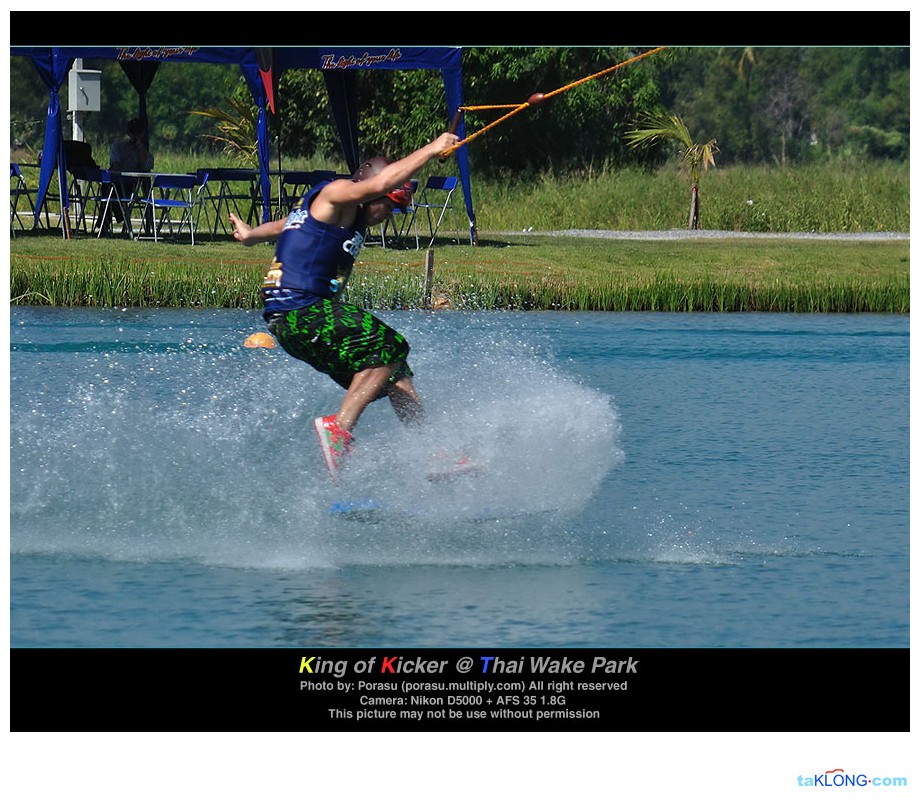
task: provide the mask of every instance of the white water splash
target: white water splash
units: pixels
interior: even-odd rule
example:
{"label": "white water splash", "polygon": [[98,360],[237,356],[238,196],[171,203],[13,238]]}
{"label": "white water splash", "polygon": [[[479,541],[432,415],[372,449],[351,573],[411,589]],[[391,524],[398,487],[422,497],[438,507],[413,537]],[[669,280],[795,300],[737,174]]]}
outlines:
{"label": "white water splash", "polygon": [[[402,427],[384,400],[371,405],[356,430],[357,449],[340,484],[328,480],[309,424],[314,416],[336,410],[342,392],[329,380],[278,350],[245,351],[232,333],[225,344],[179,342],[174,349],[75,353],[56,363],[18,355],[12,415],[11,547],[14,552],[62,553],[131,561],[186,559],[205,563],[265,567],[309,567],[359,563],[422,563],[567,562],[571,556],[566,521],[588,504],[604,477],[623,459],[617,414],[611,399],[570,377],[525,341],[499,333],[500,318],[460,336],[441,319],[422,319],[426,333],[412,336],[423,345],[410,356],[429,413],[422,428]],[[337,499],[375,496],[412,512],[413,517],[383,524],[340,522],[326,512]],[[485,466],[483,474],[444,485],[424,481],[431,453],[467,454]]]}

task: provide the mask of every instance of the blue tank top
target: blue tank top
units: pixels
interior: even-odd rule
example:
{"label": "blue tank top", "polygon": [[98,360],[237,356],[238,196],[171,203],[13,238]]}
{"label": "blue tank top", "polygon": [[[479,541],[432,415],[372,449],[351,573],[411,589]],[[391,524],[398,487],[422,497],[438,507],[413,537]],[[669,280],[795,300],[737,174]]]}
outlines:
{"label": "blue tank top", "polygon": [[364,240],[363,216],[360,210],[354,229],[347,229],[319,221],[310,215],[309,206],[328,181],[318,184],[302,197],[289,215],[277,242],[274,259],[263,281],[261,294],[266,318],[272,314],[307,307],[324,298],[332,298],[342,293]]}

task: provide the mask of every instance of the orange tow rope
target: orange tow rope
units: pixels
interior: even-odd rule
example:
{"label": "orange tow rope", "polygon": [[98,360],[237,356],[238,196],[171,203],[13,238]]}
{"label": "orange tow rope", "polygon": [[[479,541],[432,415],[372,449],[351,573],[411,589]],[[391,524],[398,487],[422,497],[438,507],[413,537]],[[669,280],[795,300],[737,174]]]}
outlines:
{"label": "orange tow rope", "polygon": [[546,100],[584,83],[601,77],[630,64],[667,49],[666,47],[658,47],[591,75],[580,79],[545,94],[535,93],[526,101],[520,104],[469,106],[460,106],[461,111],[477,111],[501,109],[511,109],[511,111],[461,140],[451,147],[443,151],[439,156],[443,159],[465,144],[480,136],[490,129],[496,126],[527,108],[538,106]]}

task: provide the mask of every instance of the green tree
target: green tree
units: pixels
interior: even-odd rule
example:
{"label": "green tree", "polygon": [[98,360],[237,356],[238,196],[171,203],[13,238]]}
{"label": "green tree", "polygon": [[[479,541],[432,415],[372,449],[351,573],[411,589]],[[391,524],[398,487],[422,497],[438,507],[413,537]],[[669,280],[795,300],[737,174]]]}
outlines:
{"label": "green tree", "polygon": [[30,59],[24,57],[10,56],[10,96],[11,100],[10,119],[11,157],[20,162],[34,162],[42,146],[49,99],[49,93]]}
{"label": "green tree", "polygon": [[364,71],[358,77],[360,104],[367,114],[362,114],[359,123],[362,149],[366,155],[373,153],[399,157],[422,146],[447,129],[450,124],[442,77],[439,71],[422,70],[400,71]]}
{"label": "green tree", "polygon": [[[471,145],[471,161],[483,172],[513,180],[548,172],[574,172],[587,174],[606,167],[644,160],[647,155],[627,150],[623,138],[631,120],[643,113],[658,109],[660,100],[657,77],[660,66],[671,58],[668,50],[599,78],[578,84],[495,127]],[[623,62],[647,49],[605,48],[504,47],[500,48],[471,48],[463,52],[464,94],[469,107],[524,103],[534,92],[546,93],[560,89]],[[467,112],[466,117],[467,132],[477,131],[494,120],[506,111]]]}
{"label": "green tree", "polygon": [[808,94],[807,104],[812,126],[810,137],[813,148],[824,154],[840,154],[864,157],[902,160],[909,158],[910,127],[909,48],[811,48],[802,65],[803,78],[808,88],[817,90]]}
{"label": "green tree", "polygon": [[280,148],[282,157],[316,157],[323,160],[343,160],[326,89],[321,72],[317,70],[287,70],[279,76],[276,103],[277,115],[269,118],[269,127],[274,149]]}
{"label": "green tree", "polygon": [[[160,66],[150,88],[147,103],[152,132],[161,148],[168,148],[178,151],[209,151],[215,146],[202,136],[210,130],[206,120],[192,114],[193,110],[216,106],[224,106],[237,88],[245,88],[245,81],[238,66],[229,64],[191,63],[178,63],[164,62]],[[132,98],[135,114],[137,105],[136,95]]]}
{"label": "green tree", "polygon": [[[718,136],[721,164],[766,162],[785,163],[841,157],[909,160],[910,126],[909,47],[733,47],[675,47],[597,79],[578,84],[498,125],[470,144],[468,152],[475,173],[521,182],[540,174],[583,175],[631,164],[656,166],[669,156],[666,147],[630,148],[625,135],[635,119],[665,109],[680,118],[702,143]],[[463,49],[464,101],[469,106],[521,104],[536,92],[553,92],[646,50],[621,47],[471,47]],[[211,154],[220,148],[213,119],[190,113],[213,108],[232,111],[234,103],[254,104],[237,65],[163,62],[158,69],[147,96],[152,151]],[[448,124],[440,71],[371,70],[354,73],[360,94],[359,143],[363,151],[401,155],[429,140]],[[290,70],[279,76],[278,114],[269,120],[273,149],[291,157],[344,162],[320,70]],[[49,95],[30,59],[10,56],[11,146],[24,162],[41,150]],[[122,135],[125,121],[138,113],[138,97],[117,61],[84,60],[84,68],[102,70],[102,110],[84,115],[81,125],[99,163],[105,162],[110,144]],[[476,132],[505,112],[467,111],[466,133]]]}
{"label": "green tree", "polygon": [[675,58],[663,64],[660,76],[662,105],[680,116],[692,130],[707,138],[718,132],[722,164],[762,162],[786,163],[840,156],[905,159],[909,157],[909,48],[795,47],[759,48],[675,48]]}
{"label": "green tree", "polygon": [[642,123],[645,128],[629,130],[626,134],[626,139],[633,148],[665,141],[675,141],[678,145],[678,153],[683,167],[688,171],[691,181],[691,202],[688,229],[700,229],[700,210],[699,183],[702,172],[715,165],[714,155],[719,151],[715,138],[705,143],[694,142],[686,125],[678,116],[662,114],[644,116]]}
{"label": "green tree", "polygon": [[764,160],[769,152],[769,137],[765,126],[760,125],[756,98],[750,87],[759,66],[758,53],[744,48],[675,48],[675,58],[663,66],[661,81],[662,106],[681,118],[689,129],[702,140],[718,137],[722,162],[726,164]]}
{"label": "green tree", "polygon": [[[399,71],[381,70],[355,72],[360,110],[358,121],[358,144],[363,155],[382,154],[398,157],[426,143],[446,128],[447,108],[440,72],[423,70]],[[321,71],[292,69],[282,73],[278,80],[277,115],[269,121],[275,148],[280,145],[282,157],[314,159],[330,164],[334,162],[344,169],[344,158]],[[236,96],[240,101],[248,98],[248,92]]]}
{"label": "green tree", "polygon": [[807,54],[807,48],[774,48],[764,50],[760,57],[757,70],[752,75],[751,89],[756,93],[756,102],[760,117],[769,128],[772,160],[781,165],[800,159],[806,150],[811,123],[809,118],[807,101],[809,90],[801,69]]}

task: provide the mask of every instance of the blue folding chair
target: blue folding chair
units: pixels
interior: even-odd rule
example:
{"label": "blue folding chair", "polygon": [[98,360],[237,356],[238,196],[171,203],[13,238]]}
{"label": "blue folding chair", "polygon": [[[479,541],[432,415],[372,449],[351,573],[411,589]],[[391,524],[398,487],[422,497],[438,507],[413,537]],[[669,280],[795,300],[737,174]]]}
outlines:
{"label": "blue folding chair", "polygon": [[[204,213],[206,224],[214,237],[219,231],[229,235],[232,231],[228,216],[232,212],[251,226],[258,225],[258,205],[260,201],[260,193],[258,185],[259,173],[252,169],[218,168],[203,168],[196,171],[199,186],[195,226],[199,228],[199,219]],[[212,226],[210,215],[213,211],[214,221]]]}
{"label": "blue folding chair", "polygon": [[195,209],[198,196],[197,190],[207,179],[207,175],[200,178],[195,174],[154,174],[151,179],[149,195],[143,200],[143,210],[152,230],[152,239],[156,242],[164,238],[164,230],[168,228],[170,238],[176,239],[181,233],[184,227],[188,226],[192,246],[195,241]]}
{"label": "blue folding chair", "polygon": [[[411,201],[406,210],[394,209],[392,217],[384,221],[381,227],[381,241],[384,248],[387,246],[386,237],[387,230],[392,228],[393,232],[392,241],[394,245],[399,246],[409,234],[415,212],[415,199],[420,183],[418,179],[411,179],[410,183],[411,187]],[[419,241],[417,227],[414,234],[416,249],[419,249]]]}
{"label": "blue folding chair", "polygon": [[[86,232],[101,232],[104,221],[104,212],[110,204],[113,189],[108,171],[97,167],[84,167],[68,168],[72,178],[69,193],[74,220],[74,228]],[[92,226],[88,230],[87,221],[91,214]]]}
{"label": "blue folding chair", "polygon": [[448,210],[452,210],[455,227],[457,245],[460,241],[458,219],[453,199],[454,193],[459,185],[459,179],[454,176],[432,176],[427,179],[426,183],[414,204],[414,209],[410,223],[414,227],[417,239],[417,220],[419,211],[424,211],[428,222],[430,238],[428,249],[432,246],[437,236],[444,218]]}
{"label": "blue folding chair", "polygon": [[[35,214],[34,199],[32,195],[33,190],[29,188],[18,164],[10,162],[10,177],[11,181],[10,194],[10,202],[11,210],[10,214],[11,228],[11,234],[15,235],[15,225],[17,221],[21,229],[27,229],[21,215],[28,215],[32,217],[34,227],[34,218]],[[23,197],[28,205],[28,211],[20,211],[19,204]]]}

